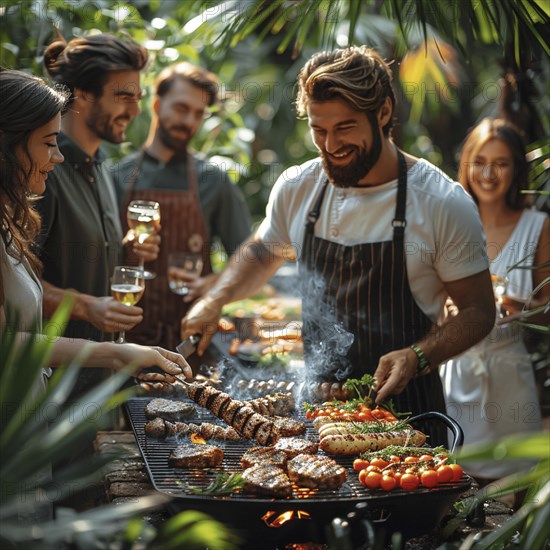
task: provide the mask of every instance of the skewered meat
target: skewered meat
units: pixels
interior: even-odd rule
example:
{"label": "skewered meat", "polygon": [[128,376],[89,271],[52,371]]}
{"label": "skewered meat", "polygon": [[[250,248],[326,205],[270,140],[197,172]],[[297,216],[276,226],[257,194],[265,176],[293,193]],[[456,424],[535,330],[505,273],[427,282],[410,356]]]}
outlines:
{"label": "skewered meat", "polygon": [[288,475],[297,485],[317,489],[334,490],[339,488],[346,480],[346,469],[329,457],[316,455],[300,454],[288,462]]}
{"label": "skewered meat", "polygon": [[306,429],[305,423],[286,417],[276,416],[272,418],[279,431],[281,436],[288,437],[300,435],[304,433]]}
{"label": "skewered meat", "polygon": [[317,444],[306,439],[300,438],[284,437],[286,438],[280,438],[278,442],[275,444],[274,449],[283,451],[287,456],[290,459],[300,454],[314,454],[317,452],[318,448]]}
{"label": "skewered meat", "polygon": [[336,455],[355,455],[364,452],[378,450],[382,449],[390,445],[405,446],[422,446],[426,441],[426,435],[421,432],[414,430],[402,430],[377,433],[364,433],[340,435],[327,435],[320,440],[320,444],[321,449],[328,453]]}
{"label": "skewered meat", "polygon": [[292,496],[292,485],[286,473],[280,468],[274,465],[264,463],[260,463],[245,470],[242,475],[244,481],[243,492],[263,496],[274,498],[284,498]]}
{"label": "skewered meat", "polygon": [[145,406],[145,414],[148,419],[162,418],[173,422],[183,420],[192,416],[196,413],[196,409],[194,405],[178,400],[171,400],[160,398],[154,398]]}
{"label": "skewered meat", "polygon": [[263,397],[244,402],[257,412],[266,416],[288,416],[295,410],[295,401],[292,393],[278,393],[271,395],[267,395]]}
{"label": "skewered meat", "polygon": [[241,459],[241,464],[243,469],[249,468],[261,463],[265,463],[274,465],[286,470],[287,456],[283,451],[270,447],[253,447],[244,453]]}
{"label": "skewered meat", "polygon": [[224,455],[223,450],[215,446],[208,444],[187,444],[176,447],[170,454],[168,460],[169,465],[176,468],[212,468],[220,465]]}
{"label": "skewered meat", "polygon": [[198,404],[208,409],[225,422],[237,430],[240,434],[249,439],[254,439],[259,443],[263,445],[272,445],[279,439],[279,432],[274,423],[270,420],[254,411],[252,408],[241,402],[233,399],[227,394],[210,386],[194,384],[189,385],[188,390],[189,397]]}
{"label": "skewered meat", "polygon": [[238,434],[233,428],[219,426],[206,422],[199,424],[177,422],[173,423],[160,418],[156,418],[145,425],[144,430],[146,435],[153,438],[162,439],[180,434],[181,435],[196,434],[207,440],[214,439],[236,441],[242,438]]}

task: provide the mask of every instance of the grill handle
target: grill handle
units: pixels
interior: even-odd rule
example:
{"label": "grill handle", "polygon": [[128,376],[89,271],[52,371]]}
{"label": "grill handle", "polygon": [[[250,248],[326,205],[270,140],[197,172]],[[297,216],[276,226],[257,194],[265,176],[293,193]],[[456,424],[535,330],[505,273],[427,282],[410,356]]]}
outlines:
{"label": "grill handle", "polygon": [[416,421],[428,419],[436,419],[444,423],[452,432],[454,437],[450,449],[451,453],[455,451],[457,447],[461,447],[464,440],[464,434],[462,429],[456,421],[447,415],[443,413],[435,411],[431,411],[416,415],[409,419],[408,422],[413,423]]}

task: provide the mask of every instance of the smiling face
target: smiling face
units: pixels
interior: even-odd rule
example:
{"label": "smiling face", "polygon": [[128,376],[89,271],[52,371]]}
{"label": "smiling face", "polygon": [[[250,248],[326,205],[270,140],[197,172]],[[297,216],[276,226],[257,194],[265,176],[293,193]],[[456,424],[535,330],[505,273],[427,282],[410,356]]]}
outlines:
{"label": "smiling face", "polygon": [[507,144],[500,140],[493,138],[486,142],[479,150],[468,167],[469,180],[471,191],[476,197],[479,203],[486,203],[505,202],[507,193],[513,183],[514,173],[514,163],[512,153]]}
{"label": "smiling face", "polygon": [[176,78],[169,90],[161,97],[156,98],[154,107],[158,118],[158,124],[157,131],[164,146],[176,152],[181,152],[185,151],[189,142],[199,129],[208,107],[209,97],[207,92],[183,78]]}
{"label": "smiling face", "polygon": [[354,110],[344,100],[336,99],[331,101],[321,102],[310,101],[307,108],[309,125],[311,129],[313,141],[319,151],[325,171],[333,184],[339,187],[349,187],[363,183],[366,177],[378,160],[380,152],[380,127],[374,128],[374,134],[369,118],[366,113]]}
{"label": "smiling face", "polygon": [[63,162],[64,158],[58,148],[56,139],[60,129],[61,114],[57,114],[51,121],[36,129],[31,133],[27,142],[26,150],[20,145],[16,152],[18,158],[25,170],[28,174],[27,178],[28,192],[35,194],[43,194],[46,187],[46,180],[50,171],[54,168],[55,164]]}
{"label": "smiling face", "polygon": [[91,103],[86,113],[86,125],[98,137],[112,143],[122,143],[126,138],[125,134],[127,126],[140,112],[139,103],[142,96],[142,91],[140,87],[140,71],[115,71],[109,73],[100,97],[87,97]]}

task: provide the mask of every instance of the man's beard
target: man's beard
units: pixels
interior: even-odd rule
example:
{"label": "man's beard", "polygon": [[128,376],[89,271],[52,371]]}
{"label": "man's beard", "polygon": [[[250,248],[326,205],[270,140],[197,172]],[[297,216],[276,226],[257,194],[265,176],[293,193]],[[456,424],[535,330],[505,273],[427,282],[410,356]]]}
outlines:
{"label": "man's beard", "polygon": [[381,153],[381,140],[379,132],[373,133],[373,141],[370,152],[363,148],[355,145],[347,147],[352,149],[355,154],[355,158],[346,165],[336,165],[332,163],[325,153],[321,152],[321,158],[324,170],[333,185],[340,188],[357,187],[362,179],[365,178],[378,161]]}
{"label": "man's beard", "polygon": [[130,122],[131,118],[127,116],[119,116],[111,122],[110,116],[104,112],[98,105],[97,107],[91,110],[86,121],[88,128],[94,132],[101,139],[115,144],[122,143],[125,138],[125,130],[120,130],[115,132],[113,124],[117,121],[122,120]]}
{"label": "man's beard", "polygon": [[[176,153],[186,152],[188,144],[192,136],[191,131],[186,127],[182,126],[172,127],[170,129],[159,120],[158,123],[158,135],[163,145]],[[187,132],[189,137],[183,139],[175,137],[169,131],[182,130]]]}

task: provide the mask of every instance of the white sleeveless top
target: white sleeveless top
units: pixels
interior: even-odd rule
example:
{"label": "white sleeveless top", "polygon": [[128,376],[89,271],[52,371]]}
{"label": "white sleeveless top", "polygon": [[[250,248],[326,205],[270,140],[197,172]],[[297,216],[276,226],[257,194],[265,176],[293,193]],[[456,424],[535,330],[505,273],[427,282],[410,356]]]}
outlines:
{"label": "white sleeveless top", "polygon": [[[462,354],[442,364],[440,368],[448,414],[460,424],[464,432],[465,444],[492,441],[508,435],[542,429],[540,410],[532,364],[522,338],[521,329],[514,323],[494,327],[488,336]],[[492,273],[508,278],[507,295],[525,301],[533,289],[531,269],[509,269],[521,261],[521,266],[532,266],[536,249],[547,214],[541,212],[525,210],[507,242],[491,263],[490,269]],[[489,478],[497,478],[530,466],[531,462],[480,461],[464,465],[470,473]]]}
{"label": "white sleeveless top", "polygon": [[[19,332],[42,332],[43,289],[39,279],[34,273],[26,260],[19,262],[7,253],[2,239],[0,239],[0,268],[2,276],[4,301],[4,317],[0,319],[0,330],[15,330]],[[5,321],[17,312],[19,315],[17,327],[9,327]],[[51,368],[43,372],[47,376],[51,376]]]}

